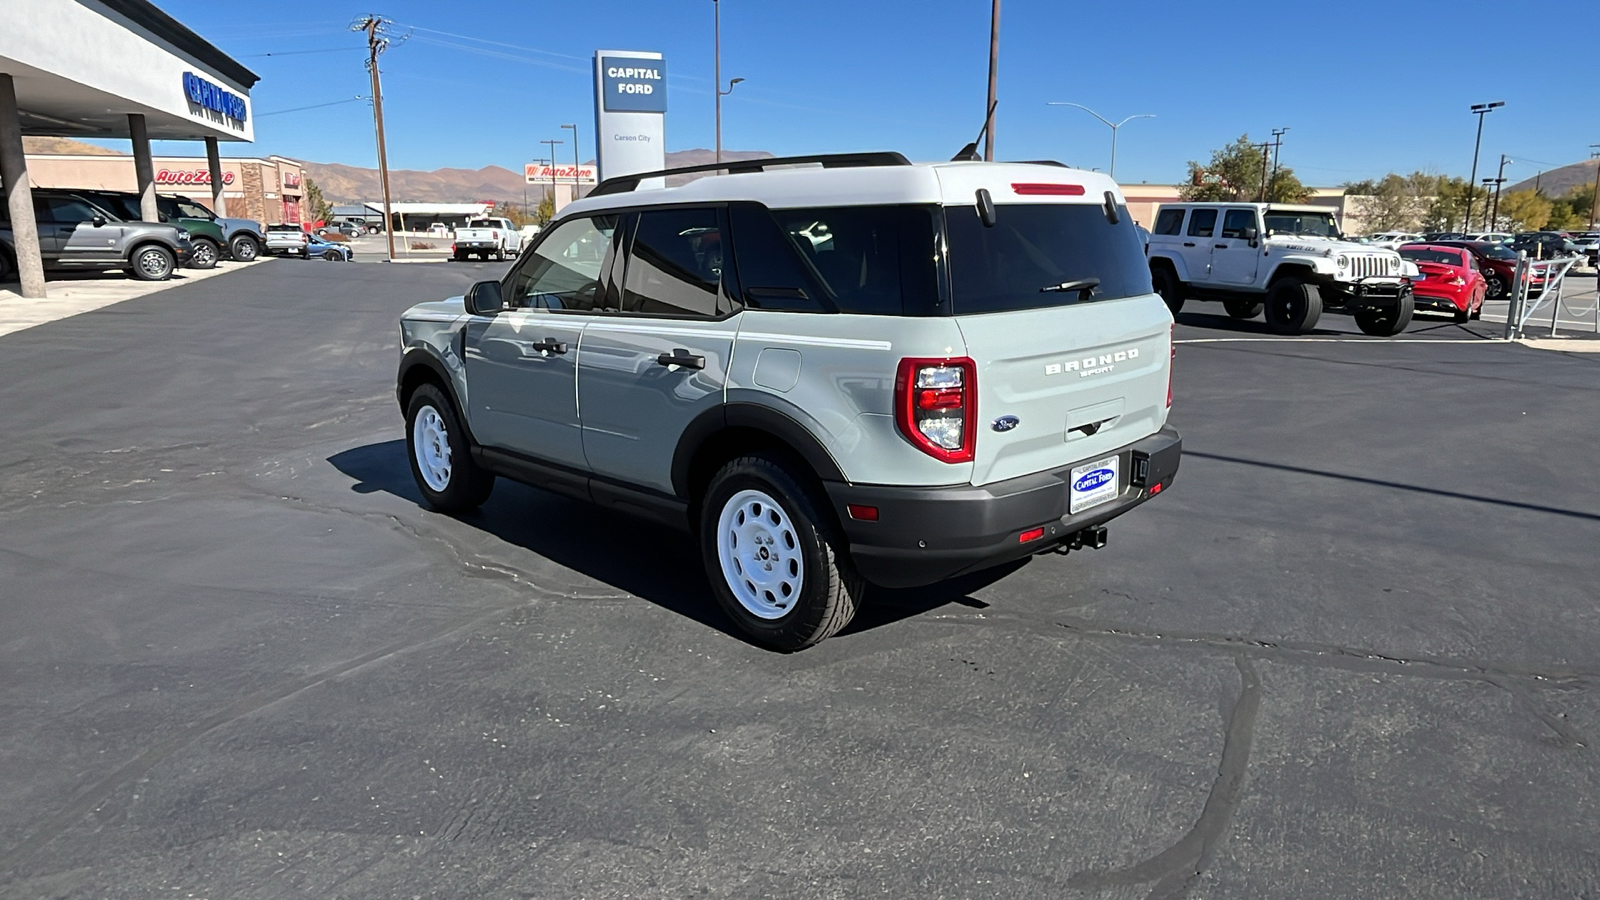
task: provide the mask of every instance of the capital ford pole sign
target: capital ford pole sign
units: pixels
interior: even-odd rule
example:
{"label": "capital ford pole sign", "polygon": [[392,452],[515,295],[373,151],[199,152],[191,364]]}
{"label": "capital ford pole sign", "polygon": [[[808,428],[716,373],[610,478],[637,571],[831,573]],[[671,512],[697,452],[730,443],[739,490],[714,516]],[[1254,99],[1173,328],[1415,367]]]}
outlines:
{"label": "capital ford pole sign", "polygon": [[[595,103],[598,147],[597,158],[600,179],[639,172],[665,169],[664,115],[667,110],[666,67],[663,54],[643,51],[602,51],[595,52]],[[660,179],[644,182],[640,187],[660,187]]]}

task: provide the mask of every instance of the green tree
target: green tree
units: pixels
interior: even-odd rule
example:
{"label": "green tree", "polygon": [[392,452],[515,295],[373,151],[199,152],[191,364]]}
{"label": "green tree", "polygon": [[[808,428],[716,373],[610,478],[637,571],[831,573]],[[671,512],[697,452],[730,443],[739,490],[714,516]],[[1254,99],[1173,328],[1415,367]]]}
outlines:
{"label": "green tree", "polygon": [[[1433,180],[1432,189],[1422,221],[1422,229],[1432,231],[1450,231],[1460,229],[1467,211],[1467,179],[1449,176],[1428,176]],[[1473,208],[1481,212],[1483,196],[1481,191],[1473,191]]]}
{"label": "green tree", "polygon": [[540,202],[537,207],[534,214],[534,220],[541,228],[547,224],[555,216],[555,207],[553,197],[546,195]]}
{"label": "green tree", "polygon": [[534,217],[526,213],[519,205],[503,202],[497,202],[488,215],[494,217],[501,217],[509,219],[513,224],[519,228],[535,222]]}
{"label": "green tree", "polygon": [[308,175],[303,178],[304,196],[305,204],[310,215],[308,220],[313,221],[327,222],[332,216],[332,206],[325,198],[320,188]]}
{"label": "green tree", "polygon": [[[1182,199],[1192,201],[1248,201],[1264,199],[1270,202],[1303,202],[1311,197],[1311,192],[1288,167],[1279,166],[1275,178],[1270,169],[1270,161],[1246,133],[1227,146],[1212,152],[1210,162],[1204,165],[1196,161],[1188,161],[1188,182],[1179,189]],[[1268,182],[1265,192],[1263,199],[1263,185]]]}
{"label": "green tree", "polygon": [[1438,179],[1423,172],[1415,172],[1407,176],[1391,173],[1376,181],[1369,180],[1344,184],[1347,195],[1352,196],[1351,209],[1366,231],[1410,231],[1418,229],[1428,210]]}
{"label": "green tree", "polygon": [[1507,222],[1510,228],[1517,231],[1544,229],[1550,221],[1555,204],[1541,193],[1530,190],[1523,190],[1501,195],[1499,214],[1501,220]]}

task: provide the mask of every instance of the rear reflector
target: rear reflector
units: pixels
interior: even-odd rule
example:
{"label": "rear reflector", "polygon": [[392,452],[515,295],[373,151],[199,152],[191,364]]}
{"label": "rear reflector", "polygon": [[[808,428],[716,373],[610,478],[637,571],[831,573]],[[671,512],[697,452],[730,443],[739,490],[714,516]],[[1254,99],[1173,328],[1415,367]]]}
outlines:
{"label": "rear reflector", "polygon": [[1150,487],[1149,492],[1151,496],[1158,494],[1162,491],[1162,487],[1161,483],[1156,483]]}
{"label": "rear reflector", "polygon": [[1041,527],[1022,532],[1019,536],[1019,543],[1028,543],[1043,538],[1045,534],[1045,529]]}
{"label": "rear reflector", "polygon": [[852,519],[863,521],[878,521],[879,517],[879,511],[877,507],[865,505],[849,504],[847,508],[849,514]]}
{"label": "rear reflector", "polygon": [[1083,185],[1067,184],[1034,183],[1013,183],[1012,186],[1015,193],[1019,195],[1070,196],[1082,196],[1086,193]]}

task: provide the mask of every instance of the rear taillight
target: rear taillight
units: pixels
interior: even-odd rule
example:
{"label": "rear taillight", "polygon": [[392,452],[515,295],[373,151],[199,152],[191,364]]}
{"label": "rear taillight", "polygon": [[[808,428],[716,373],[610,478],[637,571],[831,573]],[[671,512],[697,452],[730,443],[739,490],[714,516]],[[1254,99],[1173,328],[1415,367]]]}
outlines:
{"label": "rear taillight", "polygon": [[954,463],[973,461],[975,448],[977,404],[975,363],[969,358],[909,358],[899,361],[895,386],[896,424],[909,441],[921,451],[942,461]]}

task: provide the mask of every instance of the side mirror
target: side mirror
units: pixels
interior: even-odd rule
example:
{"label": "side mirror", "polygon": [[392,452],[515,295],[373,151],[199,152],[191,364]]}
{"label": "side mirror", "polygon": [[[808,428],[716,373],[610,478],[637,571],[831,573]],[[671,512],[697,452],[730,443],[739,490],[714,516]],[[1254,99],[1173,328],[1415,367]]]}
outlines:
{"label": "side mirror", "polygon": [[104,227],[107,223],[105,217],[97,214],[92,217],[90,221],[94,227]]}
{"label": "side mirror", "polygon": [[1243,238],[1253,245],[1259,238],[1259,231],[1256,227],[1250,226],[1243,229]]}
{"label": "side mirror", "polygon": [[473,285],[465,295],[464,304],[467,312],[475,315],[486,316],[494,315],[504,308],[500,282],[496,281],[483,281]]}

